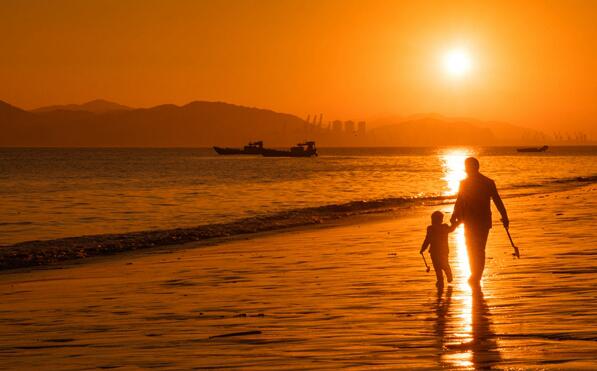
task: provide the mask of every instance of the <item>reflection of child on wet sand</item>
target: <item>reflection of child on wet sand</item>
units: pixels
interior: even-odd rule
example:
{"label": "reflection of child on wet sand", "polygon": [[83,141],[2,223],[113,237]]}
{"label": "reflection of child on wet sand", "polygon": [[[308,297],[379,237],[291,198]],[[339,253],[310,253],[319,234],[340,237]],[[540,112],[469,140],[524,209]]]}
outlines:
{"label": "reflection of child on wet sand", "polygon": [[439,211],[434,211],[431,216],[432,224],[427,227],[427,234],[420,251],[421,255],[429,246],[429,250],[437,279],[436,285],[439,289],[443,287],[443,272],[445,272],[448,283],[452,282],[452,273],[449,264],[449,257],[448,234],[454,231],[458,224],[448,225],[443,223],[444,214]]}

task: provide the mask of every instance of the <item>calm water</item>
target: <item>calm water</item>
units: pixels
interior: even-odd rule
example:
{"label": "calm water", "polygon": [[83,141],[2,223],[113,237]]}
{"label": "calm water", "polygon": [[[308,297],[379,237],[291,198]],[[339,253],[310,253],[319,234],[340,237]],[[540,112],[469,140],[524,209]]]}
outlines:
{"label": "calm water", "polygon": [[285,210],[363,200],[381,199],[395,197],[420,197],[452,194],[456,192],[464,158],[469,155],[479,156],[483,172],[495,179],[503,193],[537,192],[559,184],[557,180],[597,175],[597,147],[560,147],[543,154],[517,154],[513,148],[473,148],[407,149],[403,148],[349,149],[322,149],[318,158],[298,159],[218,156],[208,149],[0,149],[0,245],[24,241],[93,234],[117,233],[209,224]]}

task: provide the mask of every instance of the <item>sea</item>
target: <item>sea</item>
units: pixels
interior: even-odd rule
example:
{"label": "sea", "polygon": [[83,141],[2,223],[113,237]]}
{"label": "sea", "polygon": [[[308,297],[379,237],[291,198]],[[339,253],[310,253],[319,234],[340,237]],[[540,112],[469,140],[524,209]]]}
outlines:
{"label": "sea", "polygon": [[0,245],[5,246],[20,242],[92,235],[116,234],[201,226],[326,206],[341,206],[358,209],[367,201],[396,205],[396,200],[416,200],[451,197],[457,193],[459,181],[464,177],[464,159],[469,156],[477,156],[481,163],[481,172],[494,179],[503,197],[549,192],[597,181],[597,146],[566,146],[552,147],[545,153],[518,153],[514,147],[463,147],[437,148],[321,148],[316,158],[266,158],[258,156],[220,156],[209,148],[0,148]]}

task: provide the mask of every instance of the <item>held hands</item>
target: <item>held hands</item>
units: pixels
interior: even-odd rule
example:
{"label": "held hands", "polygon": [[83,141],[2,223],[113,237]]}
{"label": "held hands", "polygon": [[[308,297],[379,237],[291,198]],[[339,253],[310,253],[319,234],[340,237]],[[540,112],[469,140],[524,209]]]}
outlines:
{"label": "held hands", "polygon": [[449,232],[453,232],[461,223],[461,221],[453,218],[450,221],[451,224],[449,228]]}

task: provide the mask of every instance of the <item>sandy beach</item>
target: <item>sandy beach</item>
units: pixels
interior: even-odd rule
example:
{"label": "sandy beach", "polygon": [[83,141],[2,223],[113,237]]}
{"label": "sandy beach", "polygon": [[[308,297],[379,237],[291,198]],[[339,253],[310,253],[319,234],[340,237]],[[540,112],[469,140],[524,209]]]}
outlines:
{"label": "sandy beach", "polygon": [[[521,260],[513,259],[505,231],[495,223],[488,245],[488,259],[482,291],[473,293],[466,283],[468,271],[461,227],[451,237],[451,263],[456,280],[439,294],[435,288],[433,272],[427,273],[418,252],[432,207],[417,207],[390,218],[341,225],[328,228],[317,227],[263,235],[203,247],[148,250],[46,268],[11,271],[0,274],[0,369],[60,369],[64,370],[153,368],[158,369],[394,369],[597,369],[597,231],[586,226],[595,225],[596,191],[595,183],[566,191],[505,199],[511,218],[511,234],[521,250]],[[451,204],[439,207],[450,212]]]}

